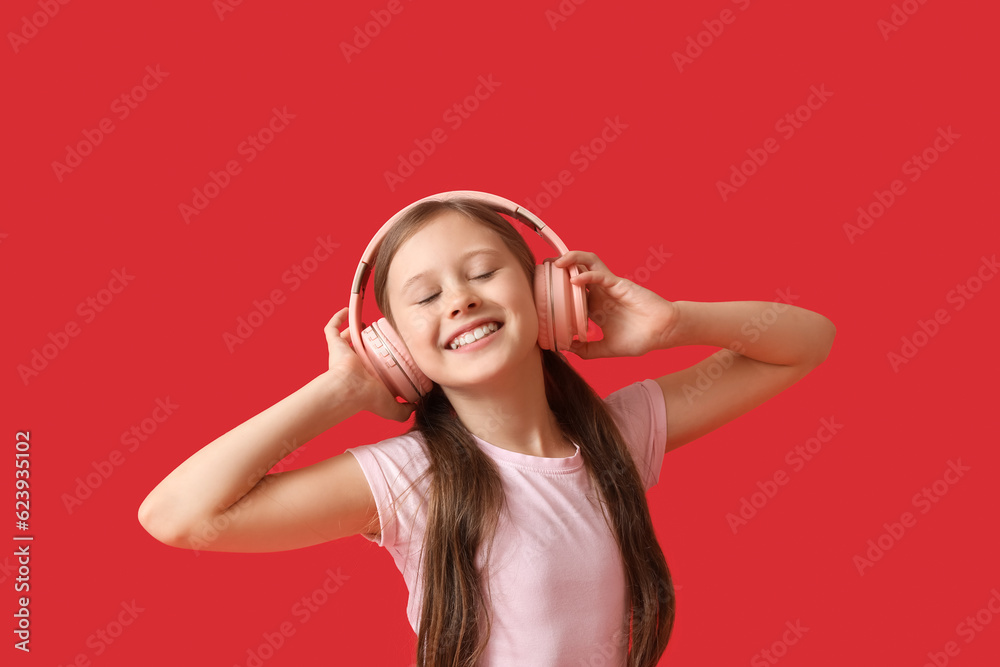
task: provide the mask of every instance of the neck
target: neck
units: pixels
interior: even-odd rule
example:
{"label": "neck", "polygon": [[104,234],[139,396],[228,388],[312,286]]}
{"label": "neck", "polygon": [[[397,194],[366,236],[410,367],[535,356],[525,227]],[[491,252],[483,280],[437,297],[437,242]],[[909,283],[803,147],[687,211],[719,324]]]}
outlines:
{"label": "neck", "polygon": [[545,393],[542,351],[537,345],[523,363],[512,364],[509,372],[474,387],[443,388],[458,417],[470,432],[485,441],[498,447],[528,455],[544,457],[569,457],[573,446],[564,439],[556,418],[550,408]]}

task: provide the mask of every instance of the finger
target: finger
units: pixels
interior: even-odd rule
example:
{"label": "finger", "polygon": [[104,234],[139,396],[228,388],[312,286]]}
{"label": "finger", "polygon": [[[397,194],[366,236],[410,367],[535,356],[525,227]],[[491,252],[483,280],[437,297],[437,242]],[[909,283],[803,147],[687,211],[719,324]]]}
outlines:
{"label": "finger", "polygon": [[[338,337],[338,330],[343,321],[343,317],[348,309],[347,308],[343,308],[332,316],[324,328],[325,336],[328,342],[330,342]],[[344,330],[349,332],[349,328]]]}
{"label": "finger", "polygon": [[577,285],[588,284],[611,285],[614,277],[609,271],[603,270],[589,270],[578,273],[576,276],[570,276],[571,283]]}
{"label": "finger", "polygon": [[571,345],[569,350],[583,359],[590,359],[599,358],[605,356],[605,342],[603,338],[601,340],[586,342],[574,341]]}
{"label": "finger", "polygon": [[415,409],[415,404],[407,402],[401,403],[393,398],[393,405],[388,412],[387,417],[398,422],[406,421]]}
{"label": "finger", "polygon": [[345,311],[349,311],[349,307],[345,307],[335,313],[324,327],[327,330],[333,329],[337,329],[342,322],[343,321],[342,316],[346,315]]}
{"label": "finger", "polygon": [[595,253],[587,251],[571,250],[556,259],[554,263],[558,266],[563,268],[572,264],[598,265],[602,265],[601,261]]}
{"label": "finger", "polygon": [[593,260],[598,258],[595,252],[580,250],[569,250],[558,258],[568,262],[573,261]]}
{"label": "finger", "polygon": [[415,410],[415,404],[406,402],[408,403],[399,403],[400,408],[398,410],[399,417],[398,421],[406,421],[409,417]]}
{"label": "finger", "polygon": [[570,250],[554,260],[553,264],[561,268],[565,268],[574,264],[586,263],[586,259],[582,256],[588,253],[581,251]]}

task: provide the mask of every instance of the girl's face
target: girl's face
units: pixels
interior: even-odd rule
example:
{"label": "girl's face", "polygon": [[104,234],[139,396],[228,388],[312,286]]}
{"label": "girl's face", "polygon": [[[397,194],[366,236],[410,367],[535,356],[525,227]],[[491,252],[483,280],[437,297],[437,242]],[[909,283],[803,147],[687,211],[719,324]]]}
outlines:
{"label": "girl's face", "polygon": [[[499,236],[483,225],[469,220],[455,210],[440,214],[407,240],[396,252],[387,273],[387,292],[396,330],[402,338],[416,364],[427,377],[445,387],[467,387],[491,380],[527,359],[537,346],[538,324],[532,286],[528,281],[520,264]],[[452,349],[451,344],[456,335],[488,322],[495,322],[499,329],[470,346]]]}

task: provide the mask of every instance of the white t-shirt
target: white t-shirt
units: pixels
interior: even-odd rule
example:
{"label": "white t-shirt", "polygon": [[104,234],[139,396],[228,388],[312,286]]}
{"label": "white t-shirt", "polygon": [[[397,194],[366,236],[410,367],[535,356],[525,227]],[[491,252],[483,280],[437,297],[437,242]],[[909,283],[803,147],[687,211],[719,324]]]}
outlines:
{"label": "white t-shirt", "polygon": [[[598,664],[624,666],[628,647],[628,604],[624,569],[617,543],[597,504],[597,490],[590,482],[578,444],[574,455],[566,458],[537,457],[507,450],[473,436],[480,448],[495,461],[500,472],[509,510],[502,514],[490,557],[493,629],[481,666],[553,667]],[[416,633],[422,599],[422,574],[418,569],[425,528],[430,477],[399,496],[429,465],[420,433],[416,431],[371,444],[347,449],[356,457],[373,491],[381,526],[379,536],[364,536],[390,551],[409,589],[407,616]],[[666,419],[663,395],[656,381],[647,378],[610,394],[604,400],[627,442],[646,490],[657,483],[665,449]],[[478,565],[482,567],[485,554],[481,548]]]}

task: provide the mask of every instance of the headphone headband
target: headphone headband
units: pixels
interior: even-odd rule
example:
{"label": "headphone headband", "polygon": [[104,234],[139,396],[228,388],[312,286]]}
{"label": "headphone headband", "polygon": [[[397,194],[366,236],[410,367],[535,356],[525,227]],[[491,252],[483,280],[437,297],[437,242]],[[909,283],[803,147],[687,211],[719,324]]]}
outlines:
{"label": "headphone headband", "polygon": [[540,236],[561,255],[567,253],[568,249],[558,236],[530,211],[505,198],[485,192],[467,190],[465,191],[447,191],[426,197],[409,204],[394,215],[377,231],[366,248],[359,263],[352,287],[352,294],[363,293],[364,287],[373,265],[374,256],[381,242],[393,225],[413,208],[426,201],[446,201],[458,198],[472,198],[486,204],[499,213],[503,213],[518,220]]}

